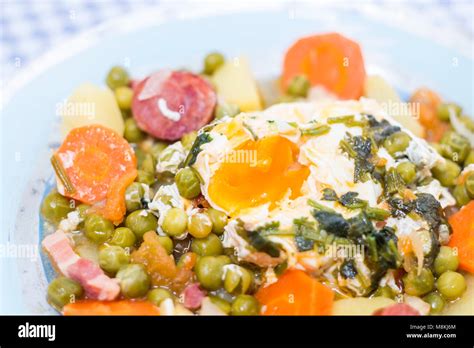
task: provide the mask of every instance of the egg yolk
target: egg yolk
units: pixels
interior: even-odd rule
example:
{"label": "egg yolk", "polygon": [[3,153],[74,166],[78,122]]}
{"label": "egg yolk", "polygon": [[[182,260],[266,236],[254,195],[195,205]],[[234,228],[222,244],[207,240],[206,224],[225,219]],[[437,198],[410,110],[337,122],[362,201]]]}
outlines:
{"label": "egg yolk", "polygon": [[280,201],[287,193],[290,188],[291,192],[290,198],[294,199],[300,195],[301,186],[310,173],[309,168],[297,162],[299,150],[296,144],[281,136],[268,136],[256,141],[248,140],[237,147],[223,159],[221,164],[210,181],[208,191],[209,195],[213,202],[233,216],[243,209],[254,207],[270,202],[270,208],[274,207],[276,202]]}

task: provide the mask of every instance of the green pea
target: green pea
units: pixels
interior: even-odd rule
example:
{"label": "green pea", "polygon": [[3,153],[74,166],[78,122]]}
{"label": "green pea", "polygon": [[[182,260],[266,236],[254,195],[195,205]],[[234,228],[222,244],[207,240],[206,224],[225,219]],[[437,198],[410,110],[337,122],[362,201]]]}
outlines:
{"label": "green pea", "polygon": [[462,108],[456,104],[452,103],[442,103],[438,106],[437,111],[437,115],[439,119],[443,121],[448,122],[450,121],[450,109],[451,109],[457,114],[455,115],[460,115],[462,111]]}
{"label": "green pea", "polygon": [[443,146],[443,156],[457,163],[463,163],[470,151],[470,144],[468,140],[463,136],[453,131],[449,131],[444,134],[440,142]]}
{"label": "green pea", "polygon": [[430,305],[430,313],[433,314],[438,314],[444,309],[445,303],[444,299],[439,294],[435,292],[431,292],[422,299]]}
{"label": "green pea", "polygon": [[223,253],[223,248],[221,240],[216,235],[211,233],[206,237],[193,239],[191,246],[191,250],[197,254],[201,256],[215,256],[219,255]]}
{"label": "green pea", "polygon": [[146,152],[139,147],[135,147],[134,149],[135,155],[137,159],[137,167],[140,167],[142,163],[146,156]]}
{"label": "green pea", "polygon": [[120,227],[116,229],[115,230],[110,242],[111,245],[115,245],[124,248],[129,248],[133,247],[136,241],[136,239],[135,235],[130,228],[124,227]]}
{"label": "green pea", "polygon": [[460,120],[464,125],[470,132],[474,132],[474,122],[473,118],[467,115],[461,115],[459,118]]}
{"label": "green pea", "polygon": [[85,204],[81,204],[77,206],[76,211],[78,212],[80,219],[82,219],[78,226],[79,229],[83,229],[84,225],[84,221],[88,213],[89,208],[90,210],[90,205]]}
{"label": "green pea", "polygon": [[398,173],[402,178],[406,184],[410,184],[411,183],[415,180],[416,174],[416,167],[413,163],[409,162],[402,162],[397,166],[396,170]]}
{"label": "green pea", "polygon": [[464,277],[461,273],[451,271],[447,271],[440,276],[437,281],[436,284],[438,290],[446,299],[450,300],[454,300],[458,298],[463,294],[466,289],[466,282]]}
{"label": "green pea", "polygon": [[470,202],[470,198],[468,193],[466,189],[466,186],[461,184],[462,185],[456,185],[453,190],[452,194],[455,199],[458,206],[458,207],[462,207]]}
{"label": "green pea", "polygon": [[154,174],[143,170],[139,169],[137,175],[136,181],[140,183],[147,184],[145,185],[151,186],[155,181],[155,179]]}
{"label": "green pea", "polygon": [[195,198],[201,193],[200,182],[198,177],[191,168],[187,167],[180,169],[177,173],[175,177],[175,181],[179,192],[182,197],[189,199]]}
{"label": "green pea", "polygon": [[125,121],[130,118],[132,117],[132,113],[131,110],[120,110],[121,112],[122,117],[123,121]]}
{"label": "green pea", "polygon": [[212,75],[217,69],[225,63],[225,58],[222,54],[217,52],[214,52],[207,55],[204,60],[204,73],[208,75]]}
{"label": "green pea", "polygon": [[306,76],[302,75],[295,75],[291,80],[288,87],[287,92],[290,96],[299,97],[306,97],[310,88],[310,82]]}
{"label": "green pea", "polygon": [[85,234],[87,238],[97,244],[101,244],[108,240],[112,235],[114,230],[114,226],[112,222],[106,219],[99,215],[95,214],[91,214],[86,217],[84,222]]}
{"label": "green pea", "polygon": [[74,210],[74,206],[75,204],[74,200],[66,198],[57,192],[53,191],[47,195],[43,201],[41,207],[41,213],[44,218],[48,221],[55,224],[59,223],[62,219],[66,218],[68,213]]}
{"label": "green pea", "polygon": [[144,209],[140,209],[135,211],[128,215],[125,221],[125,226],[132,230],[136,237],[141,240],[144,234],[149,231],[155,231],[158,226],[158,221],[156,217],[150,212]]}
{"label": "green pea", "polygon": [[197,278],[199,282],[205,289],[210,290],[215,290],[219,289],[222,285],[223,281],[222,279],[224,270],[222,269],[225,265],[230,263],[230,258],[226,256],[204,256],[200,257],[195,266],[195,271]]}
{"label": "green pea", "polygon": [[444,146],[438,143],[430,143],[429,145],[438,152],[438,154],[442,155],[444,150],[443,149]]}
{"label": "green pea", "polygon": [[207,236],[211,233],[212,229],[212,222],[208,214],[204,213],[196,213],[189,218],[188,230],[191,235],[196,238],[203,238]]}
{"label": "green pea", "polygon": [[82,297],[84,292],[83,289],[79,283],[71,279],[64,277],[58,277],[51,282],[48,286],[47,293],[47,297],[48,301],[56,310],[60,311],[66,304],[73,303]]}
{"label": "green pea", "polygon": [[228,293],[244,294],[248,291],[252,283],[253,279],[253,274],[248,270],[243,267],[235,265],[230,265],[225,268],[224,284],[224,288]]}
{"label": "green pea", "polygon": [[124,123],[124,137],[128,142],[133,143],[137,143],[143,140],[145,136],[145,133],[139,128],[138,127],[134,119],[132,118],[127,118]]}
{"label": "green pea", "polygon": [[421,296],[433,290],[434,286],[434,277],[431,271],[427,268],[423,268],[418,276],[417,269],[412,270],[406,274],[403,278],[403,282],[405,291],[408,295],[417,296]]}
{"label": "green pea", "polygon": [[176,207],[169,209],[165,216],[163,220],[162,227],[163,231],[167,234],[171,236],[178,236],[183,234],[186,230],[188,222],[188,217],[184,209]]}
{"label": "green pea", "polygon": [[296,102],[302,100],[302,98],[288,95],[283,95],[278,97],[275,103],[277,104],[280,103],[289,103]]}
{"label": "green pea", "polygon": [[110,246],[102,249],[99,253],[99,264],[101,268],[105,271],[109,273],[114,274],[123,266],[128,264],[130,260],[129,254],[122,247],[116,246]]}
{"label": "green pea", "polygon": [[465,184],[464,185],[467,193],[471,199],[474,199],[474,172],[471,172],[466,178]]}
{"label": "green pea", "polygon": [[78,205],[76,209],[79,214],[79,217],[84,220],[87,215],[88,210],[90,207],[90,205],[82,203],[83,204]]}
{"label": "green pea", "polygon": [[125,200],[127,212],[132,212],[138,209],[142,208],[142,200],[145,194],[145,190],[141,183],[133,182],[127,188],[125,192]]}
{"label": "green pea", "polygon": [[158,236],[158,240],[159,242],[164,248],[167,252],[169,254],[171,254],[173,252],[174,246],[173,242],[171,238],[166,236]]}
{"label": "green pea", "polygon": [[168,145],[167,143],[162,142],[158,142],[154,144],[153,144],[151,148],[150,149],[150,153],[157,162],[161,153],[165,150]]}
{"label": "green pea", "polygon": [[212,303],[216,305],[220,310],[226,314],[229,314],[231,311],[231,304],[223,299],[217,296],[209,296],[210,299]]}
{"label": "green pea", "polygon": [[227,225],[228,219],[227,215],[225,213],[213,208],[209,208],[208,210],[207,208],[207,213],[209,216],[211,220],[212,224],[212,232],[218,235],[221,235],[224,231],[225,226]]}
{"label": "green pea", "polygon": [[193,144],[197,137],[197,132],[195,131],[184,134],[181,139],[181,141],[182,145],[185,149],[190,150]]}
{"label": "green pea", "polygon": [[146,154],[139,168],[140,169],[147,172],[152,173],[154,176],[156,166],[156,162],[152,155],[150,154]]}
{"label": "green pea", "polygon": [[462,169],[457,164],[450,160],[446,159],[443,163],[439,163],[432,168],[432,173],[435,178],[439,180],[442,185],[446,187],[454,186],[459,175]]}
{"label": "green pea", "polygon": [[118,272],[116,276],[120,283],[121,291],[124,296],[128,298],[136,298],[144,296],[148,291],[151,282],[149,276],[142,265],[138,264],[128,264],[130,265],[123,266]]}
{"label": "green pea", "polygon": [[435,272],[438,276],[447,271],[454,271],[458,269],[459,263],[459,259],[457,254],[454,249],[447,246],[442,246],[439,251],[439,252],[434,261],[434,268]]}
{"label": "green pea", "polygon": [[236,316],[250,316],[259,314],[259,304],[257,300],[253,296],[249,295],[238,295],[232,304],[231,311],[231,315]]}
{"label": "green pea", "polygon": [[106,82],[109,87],[113,90],[114,90],[119,87],[127,86],[129,83],[129,76],[127,71],[122,67],[118,66],[113,66],[115,67],[112,67],[108,74],[106,78]]}
{"label": "green pea", "polygon": [[240,113],[240,108],[237,104],[227,103],[220,103],[216,106],[215,113],[215,117],[216,119],[220,119],[226,117],[234,117]]}
{"label": "green pea", "polygon": [[122,86],[115,89],[115,97],[118,105],[120,109],[125,110],[130,110],[131,108],[133,96],[133,90],[130,88],[126,86]]}
{"label": "green pea", "polygon": [[471,149],[464,162],[464,167],[466,167],[471,164],[474,164],[474,150]]}
{"label": "green pea", "polygon": [[167,290],[162,288],[157,288],[150,290],[147,295],[147,297],[148,301],[149,301],[157,306],[159,306],[163,300],[167,299],[171,299],[174,297],[173,296],[170,291]]}
{"label": "green pea", "polygon": [[394,294],[392,289],[388,286],[378,287],[374,295],[378,297],[394,298]]}
{"label": "green pea", "polygon": [[395,157],[397,153],[402,152],[408,147],[411,140],[410,136],[409,135],[401,131],[399,132],[394,133],[385,139],[383,145],[390,154],[391,155]]}

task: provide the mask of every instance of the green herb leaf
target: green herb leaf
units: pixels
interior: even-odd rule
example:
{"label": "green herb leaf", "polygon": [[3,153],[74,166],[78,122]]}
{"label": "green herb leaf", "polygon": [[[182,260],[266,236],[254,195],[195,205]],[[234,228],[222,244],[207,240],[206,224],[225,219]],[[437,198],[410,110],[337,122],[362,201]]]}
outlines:
{"label": "green herb leaf", "polygon": [[351,209],[358,209],[365,208],[368,204],[368,202],[364,200],[357,198],[358,194],[357,192],[348,192],[346,193],[340,197],[339,202],[345,207]]}
{"label": "green herb leaf", "polygon": [[302,129],[300,130],[302,135],[314,136],[318,136],[326,134],[331,130],[330,126],[326,125],[318,125],[318,126],[311,128],[306,129]]}
{"label": "green herb leaf", "polygon": [[61,163],[54,154],[50,160],[57,177],[58,177],[64,187],[69,194],[71,194],[75,193],[75,189],[72,184],[69,177]]}
{"label": "green herb leaf", "polygon": [[205,132],[203,132],[197,136],[184,162],[183,167],[190,166],[192,166],[196,161],[197,157],[201,150],[201,146],[212,141],[212,138],[209,133]]}

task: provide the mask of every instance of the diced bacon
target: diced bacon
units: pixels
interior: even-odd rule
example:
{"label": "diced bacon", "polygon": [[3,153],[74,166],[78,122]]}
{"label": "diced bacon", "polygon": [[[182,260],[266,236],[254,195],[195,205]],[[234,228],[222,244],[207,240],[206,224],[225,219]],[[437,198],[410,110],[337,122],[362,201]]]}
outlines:
{"label": "diced bacon", "polygon": [[420,314],[419,312],[409,305],[408,305],[404,303],[399,303],[383,308],[382,308],[374,312],[373,315],[380,316],[419,316]]}
{"label": "diced bacon", "polygon": [[62,274],[80,283],[83,287],[87,295],[90,299],[101,300],[113,300],[120,294],[120,287],[117,280],[108,277],[99,266],[90,260],[78,256],[74,251],[67,237],[63,231],[58,231],[48,236],[43,240],[42,244]]}
{"label": "diced bacon", "polygon": [[206,295],[204,291],[199,288],[199,284],[198,283],[195,283],[188,285],[185,289],[183,293],[184,295],[184,307],[188,308],[189,309],[196,309],[200,307],[201,307],[202,300],[203,300]]}
{"label": "diced bacon", "polygon": [[53,258],[57,267],[62,274],[68,274],[67,270],[69,266],[79,261],[80,257],[76,254],[70,245],[70,243],[64,232],[58,230],[57,232],[47,236],[42,243],[43,246]]}

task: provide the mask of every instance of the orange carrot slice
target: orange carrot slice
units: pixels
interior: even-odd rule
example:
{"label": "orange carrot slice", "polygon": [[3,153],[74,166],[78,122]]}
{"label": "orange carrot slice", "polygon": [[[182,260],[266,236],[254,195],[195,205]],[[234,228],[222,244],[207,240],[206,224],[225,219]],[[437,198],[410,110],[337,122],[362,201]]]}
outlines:
{"label": "orange carrot slice", "polygon": [[103,301],[83,300],[68,304],[63,307],[63,314],[67,316],[76,316],[95,315],[95,316],[112,315],[147,316],[159,315],[159,308],[150,302],[144,301],[132,301],[128,300],[112,301]]}
{"label": "orange carrot slice", "polygon": [[363,86],[365,79],[365,69],[364,62],[359,45],[355,42],[337,33],[328,33],[330,34],[317,35],[306,37],[297,41],[290,47],[285,56],[282,79],[282,87],[285,92],[291,80],[294,76],[302,74],[306,75],[309,79],[312,85],[322,85],[331,92],[343,99],[357,99],[363,94]]}
{"label": "orange carrot slice", "polygon": [[115,223],[120,223],[126,211],[124,192],[128,185],[133,182],[137,175],[136,160],[133,150],[126,140],[111,129],[98,125],[90,125],[74,129],[69,133],[60,147],[54,155],[52,160],[57,174],[58,191],[66,196],[88,204],[94,205],[94,209],[101,215]]}
{"label": "orange carrot slice", "polygon": [[298,270],[289,270],[280,277],[277,282],[260,289],[255,296],[262,305],[261,314],[266,315],[330,315],[331,313],[334,296],[333,291],[302,271]]}
{"label": "orange carrot slice", "polygon": [[449,242],[449,246],[457,249],[459,260],[459,268],[466,271],[474,274],[474,201],[472,201],[466,205],[458,212],[449,218],[449,222],[453,230],[453,233]]}

